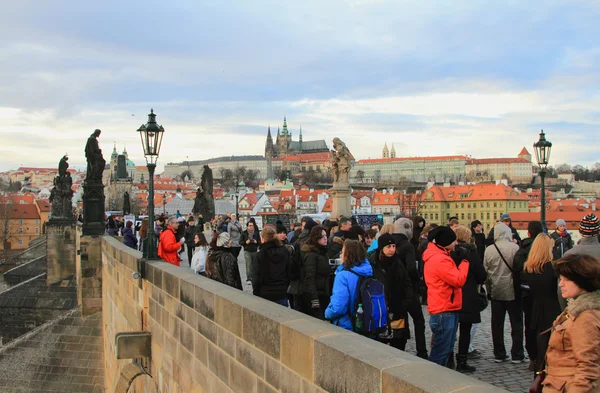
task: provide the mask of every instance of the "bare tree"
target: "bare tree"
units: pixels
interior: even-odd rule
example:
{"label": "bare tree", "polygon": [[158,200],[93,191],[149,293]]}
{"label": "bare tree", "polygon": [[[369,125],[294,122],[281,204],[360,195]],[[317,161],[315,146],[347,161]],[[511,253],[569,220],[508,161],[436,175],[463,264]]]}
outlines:
{"label": "bare tree", "polygon": [[364,181],[365,174],[363,170],[357,170],[355,177],[357,183],[363,183]]}
{"label": "bare tree", "polygon": [[377,185],[381,180],[381,170],[376,170],[374,174],[374,180]]}
{"label": "bare tree", "polygon": [[11,248],[11,240],[16,238],[16,236],[19,232],[19,228],[11,221],[11,211],[15,208],[13,208],[12,204],[9,203],[0,205],[0,241],[2,242],[3,248],[1,256],[2,260],[8,260],[8,252]]}

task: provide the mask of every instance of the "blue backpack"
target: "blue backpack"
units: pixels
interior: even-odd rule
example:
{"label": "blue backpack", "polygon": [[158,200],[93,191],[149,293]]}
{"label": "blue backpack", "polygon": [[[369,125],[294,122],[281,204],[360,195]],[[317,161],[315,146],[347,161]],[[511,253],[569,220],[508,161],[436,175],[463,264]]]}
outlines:
{"label": "blue backpack", "polygon": [[[353,331],[362,335],[369,336],[375,336],[386,331],[388,327],[388,316],[387,305],[385,299],[384,284],[373,276],[363,276],[350,269],[344,269],[358,276],[357,290],[358,292],[354,305],[350,305],[349,316],[352,323]],[[356,314],[360,303],[362,304],[363,312],[362,329],[356,330]]]}

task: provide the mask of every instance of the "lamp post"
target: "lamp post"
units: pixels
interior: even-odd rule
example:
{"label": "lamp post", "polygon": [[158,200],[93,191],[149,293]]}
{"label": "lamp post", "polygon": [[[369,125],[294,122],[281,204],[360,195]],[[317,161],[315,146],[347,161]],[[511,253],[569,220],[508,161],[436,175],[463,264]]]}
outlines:
{"label": "lamp post", "polygon": [[148,236],[146,240],[146,245],[143,256],[148,259],[156,259],[157,246],[156,235],[154,229],[154,174],[164,132],[164,128],[156,123],[156,116],[152,108],[148,118],[148,122],[144,124],[137,130],[140,134],[142,144],[149,174],[148,193]]}
{"label": "lamp post", "polygon": [[550,141],[546,140],[544,131],[542,129],[539,135],[539,139],[533,146],[535,151],[536,157],[537,162],[539,167],[539,173],[541,180],[541,217],[540,221],[545,232],[546,232],[546,219],[545,186],[545,178],[547,171],[547,167],[549,160],[552,144]]}

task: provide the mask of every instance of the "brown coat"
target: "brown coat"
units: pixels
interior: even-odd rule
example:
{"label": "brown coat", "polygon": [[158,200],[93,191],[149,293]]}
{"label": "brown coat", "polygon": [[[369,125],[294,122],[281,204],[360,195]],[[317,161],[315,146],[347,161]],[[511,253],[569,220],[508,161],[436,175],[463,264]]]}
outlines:
{"label": "brown coat", "polygon": [[547,374],[544,384],[543,393],[554,393],[558,392],[571,393],[600,393],[600,290],[584,294],[571,301],[563,313],[554,322],[546,356]]}

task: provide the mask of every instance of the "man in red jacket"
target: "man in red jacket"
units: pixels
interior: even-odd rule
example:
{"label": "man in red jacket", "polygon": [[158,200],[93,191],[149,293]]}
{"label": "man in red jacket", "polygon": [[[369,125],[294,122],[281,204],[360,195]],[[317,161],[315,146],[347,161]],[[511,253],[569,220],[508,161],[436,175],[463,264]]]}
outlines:
{"label": "man in red jacket", "polygon": [[468,275],[469,263],[465,258],[458,267],[449,255],[456,245],[456,234],[448,227],[442,226],[433,230],[429,235],[429,245],[423,254],[424,270],[424,276],[428,289],[428,310],[430,314],[429,324],[432,331],[432,343],[429,360],[443,366],[447,366],[450,354],[454,352],[454,347],[458,325],[458,312],[462,307],[462,287],[465,283]]}
{"label": "man in red jacket", "polygon": [[179,224],[176,216],[171,216],[168,221],[168,225],[167,229],[161,232],[158,248],[158,256],[165,261],[174,265],[180,266],[180,261],[178,253],[179,250],[185,241],[185,237],[182,237],[178,243],[176,240],[176,235]]}

